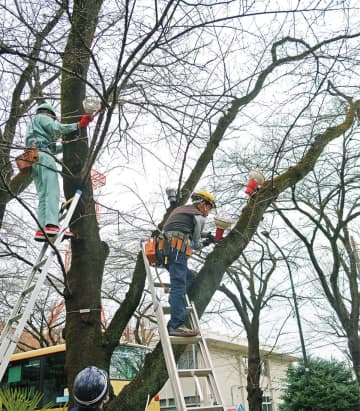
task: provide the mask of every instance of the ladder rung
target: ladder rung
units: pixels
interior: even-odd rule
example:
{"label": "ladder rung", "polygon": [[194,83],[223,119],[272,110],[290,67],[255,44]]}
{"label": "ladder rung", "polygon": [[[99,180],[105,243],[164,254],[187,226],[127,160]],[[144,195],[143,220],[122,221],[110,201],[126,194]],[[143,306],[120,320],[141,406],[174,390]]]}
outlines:
{"label": "ladder rung", "polygon": [[170,336],[169,335],[170,341],[173,345],[179,345],[196,344],[201,340],[201,336],[186,337]]}
{"label": "ladder rung", "polygon": [[156,282],[154,282],[154,287],[169,289],[170,289],[170,283]]}
{"label": "ladder rung", "polygon": [[193,376],[201,377],[205,377],[212,374],[212,370],[210,368],[208,369],[178,369],[177,371],[180,377],[195,377]]}
{"label": "ladder rung", "polygon": [[20,313],[16,315],[9,319],[9,322],[12,323],[18,321],[20,318],[21,320],[22,314],[23,313]]}
{"label": "ladder rung", "polygon": [[[170,308],[171,310],[170,306],[165,306],[161,307],[163,308],[163,313],[166,314],[170,314]],[[192,308],[193,307],[189,306],[187,307],[186,308],[186,313],[188,313],[192,312]]]}
{"label": "ladder rung", "polygon": [[[3,329],[0,336],[0,351],[2,353],[0,372],[0,381],[2,380],[11,356],[16,347],[16,344],[19,340],[23,332],[26,322],[34,307],[38,294],[46,279],[49,269],[50,264],[56,254],[56,250],[52,246],[48,251],[48,242],[45,242],[32,268],[31,273],[21,291],[20,296],[11,313],[6,325]],[[66,227],[68,227],[81,195],[81,191],[77,190],[71,202],[70,206],[61,225],[59,234],[47,239],[57,245],[63,237]],[[36,279],[37,270],[40,270]],[[13,331],[11,325],[15,325]],[[39,267],[43,267],[41,271]]]}
{"label": "ladder rung", "polygon": [[33,268],[35,270],[36,270],[42,267],[46,262],[47,258],[44,259],[39,262],[39,263],[34,265]]}
{"label": "ladder rung", "polygon": [[23,290],[22,292],[22,296],[25,296],[33,291],[35,287],[35,284],[34,284],[28,288]]}
{"label": "ladder rung", "polygon": [[224,410],[223,406],[219,405],[211,405],[207,406],[191,407],[186,407],[187,411],[224,411]]}

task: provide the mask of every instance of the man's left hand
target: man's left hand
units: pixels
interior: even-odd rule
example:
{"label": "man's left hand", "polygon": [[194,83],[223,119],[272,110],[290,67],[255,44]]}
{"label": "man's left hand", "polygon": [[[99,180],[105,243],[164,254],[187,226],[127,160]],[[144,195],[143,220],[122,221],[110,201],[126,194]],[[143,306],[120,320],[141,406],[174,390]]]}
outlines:
{"label": "man's left hand", "polygon": [[215,236],[210,232],[209,232],[206,237],[210,242],[211,243],[215,243]]}
{"label": "man's left hand", "polygon": [[206,239],[203,242],[202,244],[204,248],[205,247],[213,243],[214,245],[215,243],[215,236],[211,233],[210,232],[206,235]]}

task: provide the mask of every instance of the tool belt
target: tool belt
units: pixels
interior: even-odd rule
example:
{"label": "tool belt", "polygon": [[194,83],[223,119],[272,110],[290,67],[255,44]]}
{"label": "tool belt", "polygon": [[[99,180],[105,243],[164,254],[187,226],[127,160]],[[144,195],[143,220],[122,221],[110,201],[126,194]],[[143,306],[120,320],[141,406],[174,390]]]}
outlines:
{"label": "tool belt", "polygon": [[31,147],[27,148],[26,149],[23,154],[22,154],[15,159],[18,168],[21,174],[23,174],[30,175],[32,171],[32,165],[36,162],[37,162],[39,158],[39,154],[37,148],[35,144],[32,144]]}
{"label": "tool belt", "polygon": [[[176,249],[181,252],[185,253],[187,256],[191,256],[192,253],[190,236],[188,234],[184,234],[180,232],[174,231],[169,231],[163,234],[162,233],[163,238],[159,237],[159,246],[158,244],[159,250],[162,250],[165,246],[165,242],[169,242],[169,248]],[[161,239],[164,241],[160,241]]]}
{"label": "tool belt", "polygon": [[[145,241],[145,254],[148,260],[150,265],[159,267],[162,266],[167,267],[168,263],[168,259],[171,249],[176,249],[181,252],[185,253],[186,256],[191,256],[192,253],[190,236],[184,234],[180,232],[169,232],[165,233],[161,233],[158,237],[154,236]],[[160,262],[157,255],[157,251],[160,251],[165,261]]]}

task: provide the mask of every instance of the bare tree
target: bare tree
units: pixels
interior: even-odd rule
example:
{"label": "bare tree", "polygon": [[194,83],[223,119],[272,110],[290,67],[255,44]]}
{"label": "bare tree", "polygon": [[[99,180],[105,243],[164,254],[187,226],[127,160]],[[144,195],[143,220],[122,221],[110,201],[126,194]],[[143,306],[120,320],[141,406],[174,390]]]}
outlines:
{"label": "bare tree", "polygon": [[219,289],[232,303],[236,312],[239,316],[246,332],[248,343],[248,359],[247,386],[249,409],[251,411],[260,411],[262,408],[262,403],[263,391],[260,385],[260,380],[262,365],[264,358],[261,358],[260,341],[261,314],[265,307],[272,302],[269,301],[277,294],[271,283],[272,276],[276,270],[278,257],[274,255],[267,242],[261,241],[261,237],[253,238],[252,245],[253,250],[242,253],[241,258],[241,264],[233,265],[227,272]]}
{"label": "bare tree", "polygon": [[338,321],[334,323],[329,315],[328,319],[333,325],[333,329],[338,336],[345,335],[351,360],[357,379],[360,383],[360,342],[359,327],[360,317],[359,276],[358,272],[356,242],[358,227],[356,220],[359,215],[358,177],[359,173],[359,158],[356,140],[356,133],[346,133],[339,143],[326,152],[314,171],[299,187],[293,188],[290,204],[278,204],[276,208],[283,220],[300,240],[308,253],[309,259],[321,285],[324,294],[336,314]]}
{"label": "bare tree", "polygon": [[[144,268],[141,255],[137,256],[129,287],[105,333],[101,324],[101,292],[104,267],[111,245],[101,240],[95,213],[95,205],[90,178],[91,167],[109,150],[112,162],[118,164],[131,158],[131,150],[136,151],[137,169],[145,157],[145,152],[152,152],[153,159],[167,170],[176,168],[178,180],[178,204],[185,203],[213,160],[219,148],[244,122],[251,125],[261,118],[254,114],[256,103],[265,109],[262,99],[271,85],[282,86],[295,74],[308,81],[284,86],[284,93],[291,92],[293,98],[300,92],[304,97],[295,117],[290,115],[294,129],[307,109],[317,109],[319,114],[306,129],[308,141],[294,149],[296,156],[288,159],[288,164],[284,167],[283,152],[293,145],[291,129],[271,146],[268,155],[271,160],[273,176],[243,210],[233,230],[223,243],[208,256],[191,293],[201,315],[219,285],[223,274],[246,248],[265,212],[280,193],[295,185],[312,170],[325,147],[353,125],[358,102],[347,99],[345,104],[337,109],[330,122],[323,119],[329,103],[325,80],[331,75],[336,78],[341,63],[348,61],[349,49],[355,56],[357,32],[348,32],[348,25],[339,32],[310,34],[308,42],[302,41],[303,31],[293,33],[295,19],[309,13],[304,32],[311,33],[319,16],[335,11],[331,1],[319,9],[316,2],[301,10],[268,9],[265,4],[242,2],[235,6],[229,1],[209,5],[176,1],[140,2],[88,0],[61,3],[60,38],[50,34],[43,38],[45,50],[52,54],[49,61],[45,55],[31,56],[32,47],[25,47],[20,41],[1,43],[0,51],[2,59],[11,58],[38,63],[44,70],[45,79],[60,74],[62,121],[73,122],[80,117],[84,95],[93,94],[101,98],[104,109],[98,117],[90,139],[82,132],[66,136],[63,161],[64,193],[69,199],[78,187],[84,192],[72,224],[75,238],[72,242],[72,263],[69,273],[64,273],[66,312],[67,372],[70,389],[76,372],[90,362],[108,369],[111,355],[142,297],[145,280]],[[168,378],[159,344],[133,381],[108,408],[142,410],[148,394],[154,395]],[[40,32],[40,22],[26,8],[16,2],[16,8],[2,8],[32,34]],[[239,45],[248,43],[248,31],[252,40],[243,74],[233,62],[244,53]],[[267,20],[269,31],[250,26],[245,20],[258,15]],[[5,179],[3,189],[10,197],[16,193]],[[162,146],[168,147],[166,161],[155,150]],[[307,133],[310,127],[318,131],[318,135]],[[43,5],[39,2],[35,7],[38,12]],[[278,16],[285,16],[279,27]],[[275,113],[280,104],[266,114]],[[5,161],[9,162],[8,152],[4,152]],[[260,123],[272,124],[264,119]],[[32,35],[29,41],[33,47]]]}

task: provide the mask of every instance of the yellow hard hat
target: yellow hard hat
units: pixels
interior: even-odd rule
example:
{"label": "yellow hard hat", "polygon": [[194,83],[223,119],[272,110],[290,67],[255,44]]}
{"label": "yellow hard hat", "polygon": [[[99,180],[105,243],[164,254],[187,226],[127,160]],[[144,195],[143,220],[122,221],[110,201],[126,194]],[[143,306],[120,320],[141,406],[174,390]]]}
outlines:
{"label": "yellow hard hat", "polygon": [[192,194],[191,197],[193,203],[204,201],[208,202],[212,207],[216,207],[215,201],[215,197],[210,193],[206,191],[202,190],[201,191],[197,191]]}

